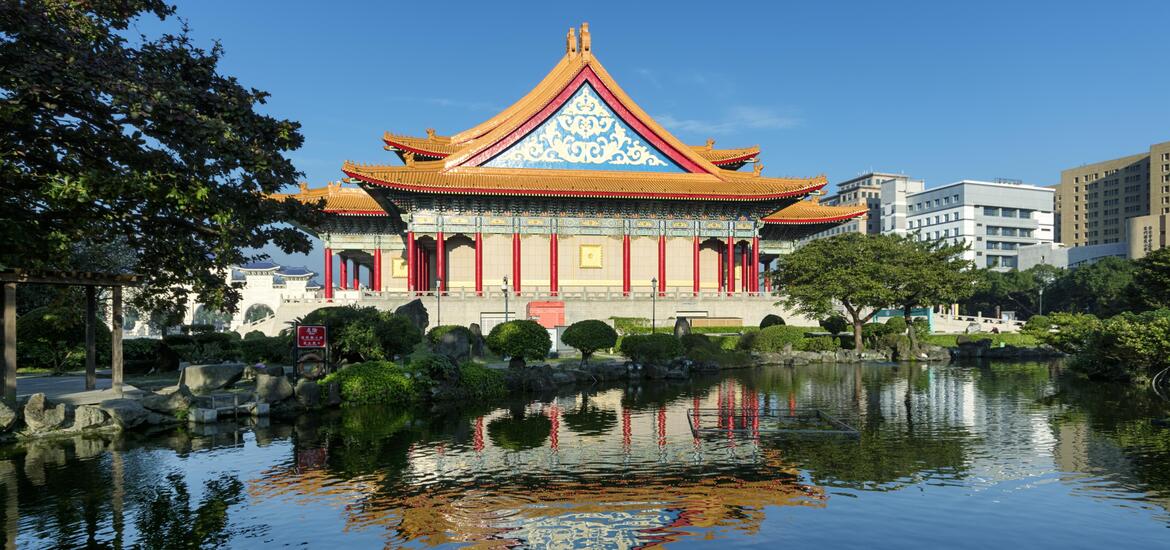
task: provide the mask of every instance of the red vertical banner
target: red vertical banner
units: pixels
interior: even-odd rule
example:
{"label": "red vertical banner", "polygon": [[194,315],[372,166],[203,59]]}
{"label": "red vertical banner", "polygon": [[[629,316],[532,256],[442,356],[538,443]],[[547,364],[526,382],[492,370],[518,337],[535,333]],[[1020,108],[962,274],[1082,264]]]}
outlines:
{"label": "red vertical banner", "polygon": [[558,273],[559,262],[558,241],[558,236],[555,230],[550,235],[549,247],[550,261],[549,267],[550,273],[550,293],[554,296],[558,295],[559,288]]}
{"label": "red vertical banner", "polygon": [[521,238],[519,232],[513,232],[513,239],[512,261],[513,267],[513,288],[516,294],[519,295],[522,287],[521,276]]}
{"label": "red vertical banner", "polygon": [[407,292],[413,292],[417,290],[417,270],[416,257],[415,240],[413,231],[407,231],[406,238],[406,250],[407,256],[406,260],[407,268]]}
{"label": "red vertical banner", "polygon": [[331,247],[326,247],[324,250],[324,293],[327,301],[332,301],[334,292],[333,289],[333,253]]}
{"label": "red vertical banner", "polygon": [[660,233],[658,241],[658,278],[657,290],[660,296],[664,295],[666,288],[666,236]]}
{"label": "red vertical banner", "polygon": [[373,271],[371,277],[371,288],[375,291],[382,291],[382,252],[381,248],[376,248],[374,252],[374,260]]}
{"label": "red vertical banner", "polygon": [[483,292],[483,241],[481,232],[476,232],[475,239],[475,263],[474,267],[475,275],[475,291],[477,295],[481,296]]}
{"label": "red vertical banner", "polygon": [[693,270],[693,294],[697,296],[700,291],[700,244],[698,235],[693,236],[693,260],[692,264]]}
{"label": "red vertical banner", "polygon": [[446,258],[445,241],[444,232],[438,231],[436,238],[436,273],[438,281],[438,286],[437,290],[440,292],[446,292],[447,288]]}

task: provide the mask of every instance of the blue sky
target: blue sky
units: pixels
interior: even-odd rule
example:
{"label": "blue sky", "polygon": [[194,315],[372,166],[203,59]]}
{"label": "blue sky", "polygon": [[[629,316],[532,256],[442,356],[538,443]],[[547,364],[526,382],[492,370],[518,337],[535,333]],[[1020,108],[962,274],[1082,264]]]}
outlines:
{"label": "blue sky", "polygon": [[[221,68],[246,84],[272,93],[266,112],[302,122],[305,146],[290,156],[313,187],[341,177],[341,161],[396,162],[380,143],[384,130],[422,135],[429,126],[446,135],[476,125],[527,92],[561,58],[567,28],[589,21],[595,54],[634,100],[686,143],[703,143],[709,136],[725,147],[760,144],[766,176],[826,174],[833,183],[870,170],[908,173],[935,186],[966,178],[1013,178],[1044,185],[1056,184],[1061,168],[1144,151],[1151,143],[1170,140],[1170,2],[1162,0],[1070,1],[697,2],[356,2],[199,0],[179,3],[179,16],[188,20],[197,43],[220,40],[226,51]],[[320,269],[319,249],[310,258],[276,255],[276,261]],[[143,20],[137,27],[148,34],[173,26]]]}

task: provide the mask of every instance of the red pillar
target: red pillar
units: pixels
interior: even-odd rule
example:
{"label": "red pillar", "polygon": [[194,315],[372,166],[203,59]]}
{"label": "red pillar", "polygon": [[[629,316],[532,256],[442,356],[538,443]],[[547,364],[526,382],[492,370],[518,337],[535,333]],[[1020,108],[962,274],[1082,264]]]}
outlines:
{"label": "red pillar", "polygon": [[475,263],[474,267],[475,275],[475,290],[477,295],[483,295],[482,263],[483,255],[482,256],[483,247],[482,234],[478,231],[475,236]]}
{"label": "red pillar", "polygon": [[382,250],[378,247],[374,252],[374,262],[372,276],[371,286],[374,291],[382,291]]}
{"label": "red pillar", "polygon": [[751,291],[750,280],[751,268],[749,264],[749,254],[748,247],[745,245],[741,250],[741,276],[742,282],[741,287],[741,291],[746,293]]}
{"label": "red pillar", "polygon": [[716,290],[722,290],[724,286],[723,273],[724,263],[723,254],[716,247],[716,252],[715,256],[716,260],[715,273]]}
{"label": "red pillar", "polygon": [[424,248],[420,247],[420,259],[421,267],[420,272],[422,276],[421,286],[423,291],[430,291],[431,289],[430,285],[431,277],[430,271],[429,252]]}
{"label": "red pillar", "polygon": [[358,290],[360,287],[360,275],[361,265],[356,258],[353,261],[353,266],[352,285],[353,289]]}
{"label": "red pillar", "polygon": [[629,295],[631,289],[631,285],[630,281],[631,277],[631,269],[630,262],[631,258],[630,251],[630,238],[628,234],[624,234],[623,237],[623,248],[622,253],[623,261],[623,274],[622,287],[624,295]]}
{"label": "red pillar", "polygon": [[341,290],[346,290],[348,287],[348,276],[347,272],[348,268],[348,260],[343,256],[340,257],[339,276],[339,286]]}
{"label": "red pillar", "polygon": [[550,233],[550,293],[554,296],[558,295],[559,287],[559,283],[558,266],[559,262],[558,251],[558,236],[556,232]]}
{"label": "red pillar", "polygon": [[735,245],[732,236],[729,235],[727,242],[727,252],[726,254],[727,270],[726,278],[727,282],[727,293],[734,293],[736,288],[734,268],[735,266]]}
{"label": "red pillar", "polygon": [[698,235],[693,236],[693,292],[696,296],[700,291],[700,244]]}
{"label": "red pillar", "polygon": [[512,261],[513,265],[513,286],[516,296],[520,294],[522,288],[521,275],[521,238],[519,232],[513,232],[513,239]]}
{"label": "red pillar", "polygon": [[324,250],[324,291],[326,300],[331,301],[334,293],[333,288],[333,253],[331,248],[327,247]]}
{"label": "red pillar", "polygon": [[446,292],[447,288],[447,279],[445,241],[443,231],[438,231],[436,238],[436,270],[439,281],[437,290],[441,292]]}
{"label": "red pillar", "polygon": [[759,250],[759,237],[757,236],[752,239],[752,291],[758,293],[760,289],[759,286],[760,259]]}
{"label": "red pillar", "polygon": [[407,231],[406,238],[406,248],[407,256],[406,260],[407,266],[407,292],[414,292],[417,288],[417,279],[416,248],[413,231]]}
{"label": "red pillar", "polygon": [[666,237],[664,234],[660,234],[658,242],[658,291],[660,296],[664,295],[666,288]]}

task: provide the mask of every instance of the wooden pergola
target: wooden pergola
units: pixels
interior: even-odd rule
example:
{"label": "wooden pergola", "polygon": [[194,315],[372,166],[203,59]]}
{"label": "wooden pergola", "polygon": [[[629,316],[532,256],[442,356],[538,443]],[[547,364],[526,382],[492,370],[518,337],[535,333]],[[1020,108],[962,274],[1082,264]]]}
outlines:
{"label": "wooden pergola", "polygon": [[112,386],[116,392],[121,392],[123,381],[122,331],[123,319],[123,287],[137,285],[141,276],[85,272],[35,271],[14,269],[0,271],[0,283],[3,287],[0,297],[3,337],[0,346],[3,367],[4,401],[9,407],[16,407],[16,396],[17,362],[16,289],[18,284],[42,284],[64,286],[84,286],[86,293],[85,337],[86,341],[86,390],[96,389],[96,349],[97,291],[100,286],[112,288],[111,356]]}

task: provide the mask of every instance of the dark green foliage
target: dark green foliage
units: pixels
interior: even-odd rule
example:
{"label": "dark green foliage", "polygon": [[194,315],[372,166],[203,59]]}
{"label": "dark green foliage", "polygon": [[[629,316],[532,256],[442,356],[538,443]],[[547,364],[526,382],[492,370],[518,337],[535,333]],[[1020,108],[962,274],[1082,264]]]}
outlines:
{"label": "dark green foliage", "polygon": [[446,356],[427,352],[429,353],[419,353],[412,356],[406,370],[412,373],[415,382],[426,387],[433,387],[440,384],[459,385],[459,368]]}
{"label": "dark green foliage", "polygon": [[801,351],[823,352],[830,351],[835,351],[839,349],[839,342],[836,338],[828,336],[820,336],[822,337],[806,338],[798,342],[797,349]]}
{"label": "dark green foliage", "polygon": [[760,330],[750,344],[750,350],[761,352],[783,352],[786,346],[790,346],[794,349],[805,337],[806,329],[802,327],[776,325]]}
{"label": "dark green foliage", "polygon": [[821,320],[818,324],[826,331],[835,335],[844,332],[849,329],[849,321],[842,316],[838,315],[832,315]]}
{"label": "dark green foliage", "polygon": [[350,365],[323,378],[324,383],[339,382],[343,401],[350,404],[369,403],[408,403],[416,398],[415,384],[406,375],[402,368],[392,363],[384,361],[372,361]]}
{"label": "dark green foliage", "polygon": [[1042,338],[1049,333],[1052,327],[1052,323],[1050,317],[1046,315],[1034,315],[1025,323],[1020,332],[1038,338]]}
{"label": "dark green foliage", "polygon": [[310,325],[323,325],[327,327],[331,359],[337,363],[344,361],[353,363],[371,360],[390,360],[397,356],[407,354],[422,338],[420,331],[409,319],[389,312],[382,312],[373,307],[340,306],[317,309],[299,320],[297,324]]}
{"label": "dark green foliage", "polygon": [[572,324],[561,334],[561,341],[581,352],[583,365],[598,350],[611,348],[616,345],[618,335],[614,328],[602,321],[596,320],[584,320]]}
{"label": "dark green foliage", "polygon": [[172,473],[167,476],[167,482],[148,492],[135,521],[140,538],[137,547],[154,549],[171,548],[209,549],[226,547],[235,534],[229,527],[230,523],[228,515],[229,508],[244,501],[244,484],[235,477],[231,476],[205,481],[204,493],[197,507],[192,511],[190,495],[182,474]]}
{"label": "dark green foliage", "polygon": [[[28,312],[17,318],[17,366],[23,369],[47,369],[57,373],[85,368],[85,309],[66,307],[41,307]],[[95,330],[98,365],[110,365],[110,333],[108,327],[98,319]]]}
{"label": "dark green foliage", "polygon": [[125,373],[145,373],[157,370],[169,370],[173,363],[177,366],[177,361],[173,359],[173,352],[164,346],[162,340],[150,338],[123,339],[123,357]]}
{"label": "dark green foliage", "polygon": [[1170,308],[1139,313],[1124,313],[1103,321],[1091,315],[1058,313],[1051,316],[1051,323],[1055,330],[1041,336],[1043,341],[1061,351],[1075,355],[1070,368],[1096,380],[1125,380],[1150,376],[1155,372],[1170,365]]}
{"label": "dark green foliage", "polygon": [[133,261],[124,268],[144,275],[143,284],[133,298],[143,311],[161,310],[197,294],[200,303],[228,311],[239,300],[239,291],[223,275],[231,267],[257,258],[256,250],[272,244],[288,253],[310,251],[312,241],[298,227],[316,227],[323,219],[320,205],[272,199],[269,195],[296,181],[298,172],[286,154],[302,146],[299,124],[257,112],[269,95],[220,72],[221,47],[213,42],[208,50],[198,47],[184,29],[177,34],[139,36],[137,17],[168,19],[175,10],[162,0],[111,0],[96,2],[29,1],[5,3],[0,20],[0,81],[5,103],[0,112],[0,245],[0,265],[40,269],[75,269],[70,260],[75,243],[124,243]]}
{"label": "dark green foliage", "polygon": [[1131,299],[1135,303],[1146,308],[1170,308],[1170,248],[1163,248],[1152,252],[1135,262],[1135,270],[1133,274],[1133,283],[1130,290]]}
{"label": "dark green foliage", "polygon": [[243,339],[246,340],[258,339],[267,338],[267,336],[262,332],[257,330],[253,330],[244,335]]}
{"label": "dark green foliage", "polygon": [[759,328],[762,329],[772,326],[779,325],[785,325],[785,322],[782,317],[774,314],[766,314],[759,324]]}
{"label": "dark green foliage", "polygon": [[459,366],[460,385],[466,391],[469,398],[477,400],[487,400],[503,398],[507,393],[507,388],[505,384],[504,374],[498,370],[488,368],[481,364],[470,361],[466,361]]}
{"label": "dark green foliage", "polygon": [[215,326],[208,324],[192,324],[188,325],[182,325],[179,331],[183,334],[202,334],[215,332]]}
{"label": "dark green foliage", "polygon": [[613,326],[618,334],[623,336],[633,334],[646,334],[650,333],[650,320],[647,318],[621,317],[609,317],[613,322]]}
{"label": "dark green foliage", "polygon": [[884,324],[884,328],[883,332],[889,334],[898,334],[905,333],[907,329],[907,324],[904,317],[890,317]]}
{"label": "dark green foliage", "polygon": [[458,325],[440,325],[429,330],[426,335],[427,340],[432,346],[438,344],[447,333],[455,332],[464,336],[469,343],[473,340],[471,331],[466,327]]}
{"label": "dark green foliage", "polygon": [[680,356],[683,351],[680,341],[671,334],[656,333],[641,335],[631,335],[623,338],[620,351],[625,356],[636,362],[643,364],[664,364]]}
{"label": "dark green foliage", "polygon": [[719,345],[706,335],[702,334],[691,333],[684,335],[679,339],[684,351],[688,353],[695,349],[719,349]]}
{"label": "dark green foliage", "polygon": [[271,364],[288,365],[294,362],[292,351],[293,342],[290,335],[280,335],[273,337],[262,336],[256,338],[250,335],[239,343],[242,360],[250,364],[260,362]]}
{"label": "dark green foliage", "polygon": [[178,360],[198,364],[211,364],[225,361],[238,360],[240,356],[240,345],[241,340],[237,333],[203,333],[191,335],[168,335],[163,337],[163,344],[177,356]]}
{"label": "dark green foliage", "polygon": [[547,330],[536,322],[528,320],[516,320],[496,325],[490,332],[486,339],[487,346],[494,353],[502,357],[509,357],[520,362],[527,360],[537,360],[545,358],[551,346],[551,338]]}
{"label": "dark green foliage", "polygon": [[488,434],[493,444],[504,449],[515,451],[519,451],[537,448],[543,445],[551,430],[551,422],[544,414],[534,413],[528,413],[521,408],[512,412],[511,416],[504,416],[496,418],[488,422],[487,429]]}

